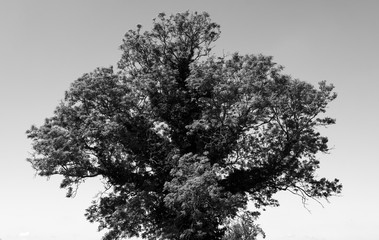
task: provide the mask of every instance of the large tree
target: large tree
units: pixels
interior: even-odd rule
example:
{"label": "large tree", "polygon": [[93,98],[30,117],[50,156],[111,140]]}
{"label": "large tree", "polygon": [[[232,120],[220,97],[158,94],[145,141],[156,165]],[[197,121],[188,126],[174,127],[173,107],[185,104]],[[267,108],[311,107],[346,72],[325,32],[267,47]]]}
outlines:
{"label": "large tree", "polygon": [[260,55],[241,55],[237,53],[228,56],[216,57],[210,53],[213,44],[220,36],[219,25],[211,21],[207,13],[184,13],[169,16],[159,14],[150,31],[143,32],[141,26],[126,33],[121,49],[123,53],[116,72],[111,68],[98,68],[94,72],[85,74],[73,83],[53,115],[40,127],[32,126],[26,135],[32,140],[34,152],[28,160],[40,176],[62,175],[63,179],[61,186],[68,189],[67,196],[73,196],[78,185],[88,178],[101,177],[106,189],[87,210],[87,220],[100,223],[99,229],[109,229],[103,238],[107,240],[135,236],[151,239],[203,239],[211,240],[221,239],[231,233],[227,223],[238,216],[248,216],[247,205],[251,201],[256,208],[279,205],[272,195],[285,189],[305,198],[327,198],[341,191],[339,181],[316,178],[315,170],[320,166],[315,154],[328,152],[327,139],[318,132],[318,127],[333,124],[335,120],[324,115],[327,104],[336,97],[332,85],[321,82],[317,88],[310,84],[293,78],[282,73],[282,67],[274,63],[271,57]]}

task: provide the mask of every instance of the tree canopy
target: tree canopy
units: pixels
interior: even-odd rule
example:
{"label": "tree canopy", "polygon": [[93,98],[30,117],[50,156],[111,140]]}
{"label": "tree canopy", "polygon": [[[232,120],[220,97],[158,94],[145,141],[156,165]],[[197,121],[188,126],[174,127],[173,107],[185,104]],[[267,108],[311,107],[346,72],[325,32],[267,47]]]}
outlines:
{"label": "tree canopy", "polygon": [[[32,140],[34,152],[28,160],[39,175],[48,177],[54,175],[64,176],[60,187],[68,188],[67,197],[73,196],[78,185],[84,182],[87,178],[100,177],[106,189],[87,210],[86,216],[89,221],[99,223],[99,229],[108,229],[103,239],[107,240],[138,236],[149,239],[178,239],[219,240],[231,233],[227,223],[239,216],[250,216],[246,206],[251,201],[257,209],[268,206],[278,206],[273,194],[286,190],[297,194],[304,198],[327,198],[340,192],[342,187],[337,179],[329,180],[315,176],[319,164],[316,154],[328,152],[327,138],[319,133],[319,127],[335,124],[335,120],[324,115],[328,102],[336,98],[332,85],[321,82],[317,88],[310,84],[282,73],[283,67],[275,63],[271,56],[234,54],[218,57],[211,53],[212,46],[220,35],[220,26],[212,21],[207,13],[185,12],[169,16],[162,13],[154,20],[151,31],[142,31],[142,25],[127,32],[120,47],[123,53],[116,72],[111,68],[99,68],[75,80],[52,116],[41,126],[31,126],[26,135]],[[236,224],[237,228],[252,232],[251,240],[261,232],[261,228],[249,228],[243,224]]]}

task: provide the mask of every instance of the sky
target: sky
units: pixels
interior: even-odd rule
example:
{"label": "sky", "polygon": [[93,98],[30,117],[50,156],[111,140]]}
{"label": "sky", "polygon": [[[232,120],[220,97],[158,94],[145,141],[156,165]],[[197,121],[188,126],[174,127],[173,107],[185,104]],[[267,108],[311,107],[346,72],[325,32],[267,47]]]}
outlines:
{"label": "sky", "polygon": [[59,188],[60,177],[53,177],[48,180],[38,176],[25,159],[30,156],[31,143],[26,137],[25,131],[33,124],[41,125],[46,117],[50,117],[72,82],[84,74],[98,67],[107,67],[116,64],[121,55],[120,46],[124,33],[140,24],[149,31],[153,19],[161,12],[170,14],[188,10],[209,13],[213,21],[221,25],[221,37],[215,44],[214,53],[263,54],[273,56],[275,62],[285,67],[285,72],[296,78],[315,84],[323,80],[335,85],[338,98],[331,103],[327,111],[328,115],[337,119],[337,124],[320,131],[328,137],[333,150],[328,155],[320,155],[321,167],[318,173],[320,177],[339,178],[344,186],[342,194],[320,204],[310,201],[306,208],[301,204],[301,199],[288,193],[279,193],[277,197],[281,205],[263,212],[258,222],[265,231],[268,240],[379,240],[379,222],[377,218],[379,211],[379,173],[378,149],[379,123],[379,84],[377,72],[379,61],[379,1],[305,1],[281,0],[273,1],[237,0],[231,1],[217,0],[199,1],[163,0],[159,1],[97,0],[23,0],[0,0],[0,240],[100,240],[103,233],[97,231],[97,225],[87,222],[84,216],[85,210],[102,187],[99,181],[92,179],[81,186],[75,198],[65,198],[66,191]]}

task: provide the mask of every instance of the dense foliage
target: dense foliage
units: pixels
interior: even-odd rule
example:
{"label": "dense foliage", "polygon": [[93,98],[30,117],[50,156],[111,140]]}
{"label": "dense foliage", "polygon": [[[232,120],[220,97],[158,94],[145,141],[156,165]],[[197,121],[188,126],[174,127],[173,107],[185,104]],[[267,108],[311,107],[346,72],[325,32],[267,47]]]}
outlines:
{"label": "dense foliage", "polygon": [[288,190],[307,198],[327,198],[341,190],[338,180],[317,179],[315,172],[319,165],[316,154],[320,152],[328,152],[327,139],[318,132],[317,127],[333,124],[335,120],[324,116],[326,105],[336,97],[332,86],[321,81],[319,88],[281,73],[282,67],[274,63],[271,57],[260,55],[241,55],[236,53],[226,57],[216,57],[210,54],[212,45],[220,36],[219,25],[211,21],[207,12],[202,14],[185,12],[170,16],[161,13],[154,21],[152,30],[143,32],[141,26],[126,33],[121,49],[123,53],[116,72],[111,68],[101,68],[84,75],[73,83],[53,115],[40,127],[32,126],[27,135],[33,142],[34,153],[28,160],[41,176],[60,175],[64,177],[61,186],[68,189],[67,196],[72,196],[77,186],[88,178],[101,177],[107,190],[87,209],[87,220],[100,223],[99,229],[109,229],[103,238],[108,240],[134,236],[140,236],[150,239],[221,239],[232,234],[251,232],[252,240],[262,229],[242,224],[228,225],[236,217],[245,216],[245,223],[253,220],[247,216],[257,216],[246,210],[247,202],[253,202],[256,208],[278,205],[273,195],[280,190]]}

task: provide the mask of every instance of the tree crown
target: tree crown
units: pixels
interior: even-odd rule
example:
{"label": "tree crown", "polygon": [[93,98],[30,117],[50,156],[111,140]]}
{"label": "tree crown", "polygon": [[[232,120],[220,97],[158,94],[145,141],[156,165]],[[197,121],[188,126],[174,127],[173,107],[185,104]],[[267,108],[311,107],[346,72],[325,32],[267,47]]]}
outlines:
{"label": "tree crown", "polygon": [[[329,151],[327,138],[318,132],[319,127],[334,124],[336,120],[324,116],[328,103],[336,98],[332,85],[321,82],[318,88],[282,73],[282,67],[273,62],[272,57],[261,55],[241,55],[236,53],[228,57],[215,57],[210,54],[212,44],[220,37],[220,26],[212,21],[207,13],[184,13],[168,16],[162,13],[155,19],[151,30],[143,32],[141,26],[126,33],[121,48],[123,54],[118,64],[119,71],[114,73],[113,68],[98,68],[94,72],[84,75],[73,83],[53,115],[40,127],[32,126],[27,135],[33,142],[34,153],[28,160],[41,176],[50,176],[56,174],[63,176],[61,187],[69,188],[67,196],[75,194],[75,187],[89,177],[101,177],[107,190],[87,210],[86,216],[89,221],[99,223],[99,229],[110,229],[103,239],[108,240],[136,236],[152,239],[219,239],[233,235],[226,224],[244,211],[247,222],[257,215],[246,210],[248,201],[252,201],[256,208],[279,205],[273,196],[277,191],[288,190],[304,198],[327,198],[341,191],[341,186],[337,180],[318,179],[315,173],[320,164],[315,154]],[[261,228],[249,228],[242,223],[234,226],[238,231],[251,232],[249,240],[261,233]]]}

